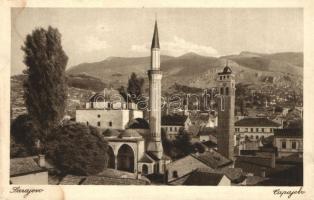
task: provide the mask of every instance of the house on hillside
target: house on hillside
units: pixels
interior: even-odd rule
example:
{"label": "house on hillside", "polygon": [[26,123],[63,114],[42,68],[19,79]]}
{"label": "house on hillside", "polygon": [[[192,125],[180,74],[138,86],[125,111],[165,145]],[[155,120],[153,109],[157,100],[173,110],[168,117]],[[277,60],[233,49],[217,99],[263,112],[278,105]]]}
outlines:
{"label": "house on hillside", "polygon": [[192,124],[190,119],[189,116],[185,115],[181,115],[175,114],[173,115],[168,115],[162,116],[161,121],[161,128],[165,130],[167,134],[167,137],[172,140],[175,139],[180,129],[180,128],[184,128],[187,131]]}

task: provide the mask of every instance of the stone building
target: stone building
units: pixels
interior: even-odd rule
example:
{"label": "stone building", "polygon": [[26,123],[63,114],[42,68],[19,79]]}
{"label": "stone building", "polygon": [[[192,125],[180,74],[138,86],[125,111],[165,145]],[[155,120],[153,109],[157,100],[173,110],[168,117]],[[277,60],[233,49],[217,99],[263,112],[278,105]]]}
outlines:
{"label": "stone building", "polygon": [[278,157],[280,158],[294,155],[297,157],[303,157],[303,129],[277,129],[279,130],[275,130],[274,137],[273,145],[277,148]]}
{"label": "stone building", "polygon": [[282,126],[281,125],[273,121],[266,118],[245,118],[235,122],[235,134],[239,136],[241,138],[247,138],[251,140],[258,140],[262,138],[262,139],[274,135],[274,130],[279,128]]}

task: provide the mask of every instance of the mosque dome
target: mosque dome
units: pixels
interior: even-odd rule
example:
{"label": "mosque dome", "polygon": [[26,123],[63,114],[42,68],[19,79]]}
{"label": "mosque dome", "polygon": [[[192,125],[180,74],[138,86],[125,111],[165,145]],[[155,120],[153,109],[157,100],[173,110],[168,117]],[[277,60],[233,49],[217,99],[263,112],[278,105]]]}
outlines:
{"label": "mosque dome", "polygon": [[102,133],[104,137],[118,137],[120,134],[120,132],[116,130],[112,129],[107,129]]}
{"label": "mosque dome", "polygon": [[119,136],[121,138],[142,138],[142,137],[136,130],[130,129],[126,129],[126,130],[122,132]]}

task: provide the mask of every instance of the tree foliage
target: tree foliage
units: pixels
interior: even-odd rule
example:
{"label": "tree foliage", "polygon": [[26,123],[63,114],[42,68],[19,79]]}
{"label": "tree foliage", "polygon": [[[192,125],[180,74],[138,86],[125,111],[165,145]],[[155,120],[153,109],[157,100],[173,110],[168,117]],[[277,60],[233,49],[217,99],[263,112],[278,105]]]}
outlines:
{"label": "tree foliage", "polygon": [[28,68],[23,72],[28,76],[24,83],[25,102],[29,115],[40,132],[45,135],[49,133],[60,121],[64,115],[66,103],[67,93],[65,70],[68,58],[63,49],[61,43],[61,35],[58,30],[49,26],[47,30],[40,28],[35,29],[31,34],[27,35],[26,39],[22,48],[25,54],[24,58],[24,62]]}
{"label": "tree foliage", "polygon": [[128,82],[128,86],[127,91],[131,96],[131,98],[133,102],[137,102],[141,100],[142,96],[144,83],[144,79],[140,77],[136,77],[138,76],[133,72]]}
{"label": "tree foliage", "polygon": [[[16,157],[22,156],[25,155],[34,155],[37,151],[35,146],[35,142],[39,139],[39,135],[37,130],[32,122],[31,118],[28,114],[24,114],[19,116],[12,122],[11,127],[11,143],[12,151],[11,156]],[[23,153],[20,151],[24,151]]]}
{"label": "tree foliage", "polygon": [[83,124],[72,122],[68,122],[60,127],[53,129],[54,133],[49,135],[47,139],[47,156],[51,159],[58,169],[64,173],[68,173],[76,175],[91,175],[96,174],[102,171],[107,165],[108,161],[107,148],[107,144],[99,132],[97,128],[91,126],[87,126]]}

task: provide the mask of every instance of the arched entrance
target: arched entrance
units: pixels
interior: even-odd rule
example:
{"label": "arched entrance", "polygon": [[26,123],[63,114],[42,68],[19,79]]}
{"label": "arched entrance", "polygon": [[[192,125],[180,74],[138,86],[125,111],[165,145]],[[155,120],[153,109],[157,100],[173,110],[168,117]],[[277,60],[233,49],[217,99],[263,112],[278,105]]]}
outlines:
{"label": "arched entrance", "polygon": [[115,168],[115,158],[113,150],[111,146],[108,146],[108,151],[107,151],[109,159],[108,164],[108,168],[116,169]]}
{"label": "arched entrance", "polygon": [[143,164],[142,167],[142,173],[143,175],[147,175],[148,173],[148,166],[145,164]]}
{"label": "arched entrance", "polygon": [[132,172],[134,172],[134,153],[132,149],[129,145],[125,144],[123,144],[120,148],[118,152],[117,161],[118,159],[117,169],[120,170]]}

